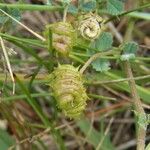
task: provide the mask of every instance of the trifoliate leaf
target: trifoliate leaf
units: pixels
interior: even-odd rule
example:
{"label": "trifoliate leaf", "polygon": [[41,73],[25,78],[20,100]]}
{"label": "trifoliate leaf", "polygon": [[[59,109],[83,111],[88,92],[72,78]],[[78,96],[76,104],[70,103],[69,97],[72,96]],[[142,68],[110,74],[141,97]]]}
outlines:
{"label": "trifoliate leaf", "polygon": [[112,15],[117,15],[123,12],[124,6],[123,2],[122,2],[118,0],[107,0],[107,13],[111,14]]}
{"label": "trifoliate leaf", "polygon": [[134,54],[137,52],[138,48],[138,44],[137,43],[132,41],[133,42],[128,42],[122,45],[122,51],[127,54],[133,53]]}
{"label": "trifoliate leaf", "polygon": [[94,48],[98,51],[104,51],[110,49],[112,47],[113,39],[113,38],[111,34],[107,32],[104,32],[100,34],[99,38],[95,40],[92,44],[92,48]]}
{"label": "trifoliate leaf", "polygon": [[138,44],[135,42],[128,42],[126,43],[121,46],[121,51],[122,49],[123,55],[121,56],[121,60],[125,61],[126,60],[135,59],[135,55],[138,49]]}
{"label": "trifoliate leaf", "polygon": [[85,12],[93,11],[96,7],[96,0],[91,0],[87,2],[82,4],[81,7],[82,11],[87,11]]}
{"label": "trifoliate leaf", "polygon": [[110,68],[110,64],[108,60],[104,59],[101,59],[100,58],[96,59],[94,62],[93,60],[92,66],[96,71],[101,72],[105,72],[109,70]]}

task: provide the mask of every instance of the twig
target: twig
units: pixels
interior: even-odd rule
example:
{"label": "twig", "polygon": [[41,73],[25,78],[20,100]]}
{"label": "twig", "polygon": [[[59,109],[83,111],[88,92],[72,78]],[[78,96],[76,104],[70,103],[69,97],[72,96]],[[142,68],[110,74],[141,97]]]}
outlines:
{"label": "twig", "polygon": [[68,5],[66,5],[64,11],[63,18],[63,22],[66,22],[67,13],[68,9]]}
{"label": "twig", "polygon": [[115,51],[111,50],[110,51],[98,53],[95,54],[88,59],[87,62],[85,62],[84,66],[80,69],[80,73],[83,73],[92,62],[98,58],[101,58],[99,57],[104,56],[112,54],[112,53]]}
{"label": "twig", "polygon": [[[32,136],[33,137],[29,137],[18,142],[16,144],[9,147],[8,150],[12,150],[18,145],[22,144],[26,142],[30,142],[31,143],[37,140],[39,139],[37,138],[40,138],[51,131],[51,128],[48,128],[43,131],[37,134]],[[57,130],[61,129],[67,126],[68,125],[64,124],[55,128]],[[69,125],[73,123],[73,121],[69,123]]]}
{"label": "twig", "polygon": [[13,95],[15,92],[15,81],[11,67],[8,55],[3,41],[2,37],[0,37],[0,41],[1,45],[3,51],[4,57],[5,58],[8,69],[8,70],[10,74],[11,80],[12,78],[13,86]]}
{"label": "twig", "polygon": [[16,19],[1,9],[0,10],[1,12],[5,14],[5,15],[9,17],[20,25],[32,34],[36,37],[43,41],[45,41],[45,38],[35,32],[25,25],[24,24],[20,22]]}

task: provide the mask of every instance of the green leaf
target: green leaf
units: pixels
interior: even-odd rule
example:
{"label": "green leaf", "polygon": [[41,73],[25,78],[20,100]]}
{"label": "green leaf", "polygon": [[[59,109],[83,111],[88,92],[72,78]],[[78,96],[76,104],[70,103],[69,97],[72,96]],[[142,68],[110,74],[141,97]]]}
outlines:
{"label": "green leaf", "polygon": [[117,15],[123,12],[124,8],[124,6],[123,2],[122,2],[118,0],[107,0],[107,13],[111,14],[112,15]]}
{"label": "green leaf", "polygon": [[8,150],[9,147],[15,144],[15,142],[7,132],[1,129],[0,130],[0,149],[3,150]]}
{"label": "green leaf", "polygon": [[113,39],[112,35],[110,33],[106,32],[102,32],[99,37],[100,38],[96,39],[92,44],[91,47],[97,49],[97,51],[104,51],[110,49],[112,47]]}
{"label": "green leaf", "polygon": [[121,60],[124,60],[122,61],[127,60],[134,59],[135,57],[135,53],[137,52],[138,48],[138,44],[135,42],[128,42],[126,43],[121,46],[121,50],[123,51],[123,55],[121,56]]}
{"label": "green leaf", "polygon": [[135,54],[137,52],[138,48],[138,44],[135,42],[128,42],[124,44],[123,43],[122,49],[124,53],[128,54],[132,53]]}
{"label": "green leaf", "polygon": [[101,59],[99,58],[95,60],[92,64],[93,69],[95,69],[97,71],[104,72],[109,70],[110,68],[110,64],[108,60],[104,59]]}
{"label": "green leaf", "polygon": [[[111,48],[112,47],[113,39],[111,34],[107,32],[105,32],[101,33],[101,34],[98,39],[97,39],[91,44],[91,48],[93,48],[97,50],[98,51],[105,51]],[[92,62],[92,66],[94,70],[95,69],[97,71],[104,72],[109,70],[110,69],[109,65],[110,67],[110,64],[108,60],[104,59],[101,59],[100,58],[96,59],[96,60]],[[90,54],[92,53],[93,54],[95,53],[94,51],[90,52],[88,49],[88,53]]]}
{"label": "green leaf", "polygon": [[87,2],[82,4],[81,7],[82,11],[87,11],[85,12],[94,11],[92,10],[96,9],[96,0],[91,0]]}

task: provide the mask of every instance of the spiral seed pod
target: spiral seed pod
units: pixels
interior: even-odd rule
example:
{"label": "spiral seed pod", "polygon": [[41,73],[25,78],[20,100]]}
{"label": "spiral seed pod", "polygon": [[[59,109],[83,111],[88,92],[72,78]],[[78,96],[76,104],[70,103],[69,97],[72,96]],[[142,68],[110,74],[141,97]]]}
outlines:
{"label": "spiral seed pod", "polygon": [[70,54],[68,53],[72,50],[72,46],[73,47],[76,40],[76,33],[71,24],[66,22],[58,22],[53,24],[52,24],[48,26],[47,27],[45,34],[47,38],[48,36],[48,30],[50,29],[52,32],[52,45],[55,50],[60,53],[64,55]]}
{"label": "spiral seed pod", "polygon": [[82,21],[79,21],[79,26],[78,28],[82,37],[88,40],[93,40],[97,38],[104,29],[104,27],[103,22],[104,22],[103,18],[102,18],[99,16],[95,14],[91,13],[84,15],[79,19]]}
{"label": "spiral seed pod", "polygon": [[72,119],[73,118],[79,118],[85,108],[86,104],[86,100],[88,99],[86,92],[86,90],[83,85],[83,81],[82,76],[78,70],[78,69],[71,65],[59,65],[50,75],[50,86],[53,90],[53,93],[55,98],[57,102],[58,107],[63,111],[66,116]]}

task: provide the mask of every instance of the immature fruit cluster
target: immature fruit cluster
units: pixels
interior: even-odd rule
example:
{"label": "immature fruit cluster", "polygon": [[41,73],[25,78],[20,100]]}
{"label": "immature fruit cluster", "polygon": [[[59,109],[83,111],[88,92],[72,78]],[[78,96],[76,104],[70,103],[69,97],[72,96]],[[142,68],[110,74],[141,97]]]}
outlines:
{"label": "immature fruit cluster", "polygon": [[78,28],[82,37],[88,40],[93,40],[97,38],[104,29],[103,20],[104,22],[103,18],[102,18],[99,16],[95,14],[91,13],[85,15],[83,15],[80,20],[82,21],[79,21],[79,28]]}
{"label": "immature fruit cluster", "polygon": [[86,100],[88,99],[86,92],[86,91],[83,85],[83,81],[82,76],[78,70],[78,69],[71,65],[59,65],[50,75],[50,85],[53,90],[54,96],[57,102],[59,108],[64,112],[67,117],[72,118],[79,118],[85,108],[86,104]]}
{"label": "immature fruit cluster", "polygon": [[48,26],[47,25],[46,33],[45,31],[46,36],[49,34],[48,30],[50,29],[52,32],[52,45],[55,50],[60,53],[64,55],[70,54],[68,53],[72,50],[72,46],[73,47],[76,40],[76,33],[71,24],[66,22],[58,22],[53,24],[52,24]]}

